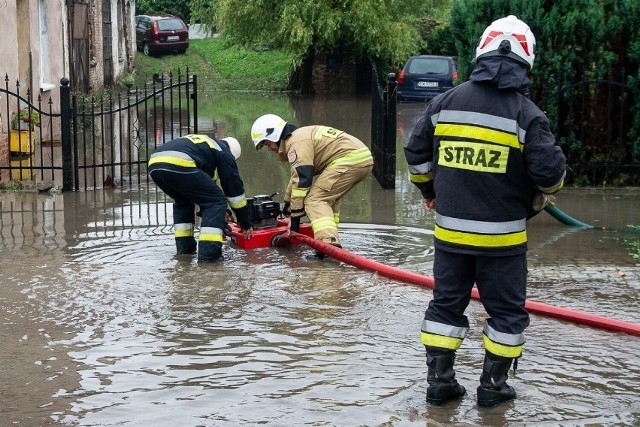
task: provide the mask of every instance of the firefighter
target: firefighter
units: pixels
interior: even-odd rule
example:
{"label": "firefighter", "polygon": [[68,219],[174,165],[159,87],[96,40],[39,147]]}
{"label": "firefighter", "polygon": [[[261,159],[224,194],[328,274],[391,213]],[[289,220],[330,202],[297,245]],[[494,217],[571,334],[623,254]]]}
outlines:
{"label": "firefighter", "polygon": [[[198,263],[212,262],[222,257],[222,245],[227,225],[227,205],[231,207],[243,232],[244,237],[248,239],[253,236],[253,230],[246,201],[243,182],[239,173],[236,161],[240,156],[241,152],[240,144],[235,138],[213,139],[205,135],[192,134],[173,139],[157,148],[150,158],[148,173],[157,186],[173,199],[174,236],[178,255],[198,253]],[[202,216],[200,230],[197,243],[194,236],[195,220],[195,206],[199,207],[198,215]]]}
{"label": "firefighter", "polygon": [[[341,248],[338,232],[341,201],[345,194],[370,174],[373,164],[371,152],[361,140],[345,132],[331,127],[319,125],[296,127],[275,114],[267,114],[258,118],[253,124],[251,131],[252,140],[258,150],[265,146],[270,150],[277,153],[282,161],[288,161],[290,165],[291,175],[284,197],[284,206],[283,213],[291,217],[290,230],[298,231],[301,217],[307,215],[316,239]],[[324,255],[317,251],[310,259],[322,259]]]}
{"label": "firefighter", "polygon": [[477,392],[478,406],[489,407],[516,398],[515,389],[506,383],[512,362],[515,370],[525,342],[524,331],[529,324],[529,315],[525,308],[527,265],[527,220],[545,207],[552,194],[560,190],[565,179],[565,158],[550,130],[548,117],[528,98],[528,71],[533,67],[536,51],[535,38],[527,24],[511,15],[493,22],[484,32],[476,49],[475,66],[469,80],[434,99],[418,122],[404,150],[412,181],[422,193],[424,205],[428,211],[435,210],[435,255],[433,267],[435,288],[421,327],[421,341],[425,345],[428,373],[427,403],[438,405],[461,398],[466,389],[456,381],[453,368],[456,352],[467,334],[469,323],[464,311],[469,304],[472,288],[476,284],[483,305],[488,315],[483,328],[484,363]]}

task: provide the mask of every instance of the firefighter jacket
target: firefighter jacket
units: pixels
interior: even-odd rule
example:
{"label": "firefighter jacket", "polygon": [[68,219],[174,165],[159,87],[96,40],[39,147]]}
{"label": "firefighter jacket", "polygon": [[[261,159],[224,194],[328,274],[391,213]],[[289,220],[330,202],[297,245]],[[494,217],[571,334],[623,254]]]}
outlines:
{"label": "firefighter jacket", "polygon": [[370,151],[362,141],[357,138],[342,131],[326,126],[317,125],[301,127],[294,130],[291,135],[281,142],[278,153],[282,159],[287,158],[291,168],[291,177],[284,198],[285,202],[290,200],[292,217],[304,215],[304,200],[312,185],[314,176],[321,174],[326,168],[344,168],[369,166],[373,164],[373,159]]}
{"label": "firefighter jacket", "polygon": [[481,61],[468,82],[446,92],[432,101],[417,124],[404,150],[409,167],[411,181],[418,187],[425,199],[436,199],[435,243],[438,248],[460,253],[506,255],[526,252],[526,220],[536,213],[532,209],[534,195],[539,191],[549,195],[556,192],[563,186],[565,173],[565,158],[550,130],[547,117],[525,94],[521,87],[525,70],[507,60],[496,59],[489,61]]}
{"label": "firefighter jacket", "polygon": [[149,166],[154,165],[163,169],[179,173],[188,173],[192,170],[199,169],[218,182],[226,197],[229,205],[233,210],[239,223],[244,230],[250,228],[251,224],[243,182],[240,176],[236,161],[225,141],[218,141],[203,135],[196,135],[192,134],[176,138],[158,147],[150,157]]}

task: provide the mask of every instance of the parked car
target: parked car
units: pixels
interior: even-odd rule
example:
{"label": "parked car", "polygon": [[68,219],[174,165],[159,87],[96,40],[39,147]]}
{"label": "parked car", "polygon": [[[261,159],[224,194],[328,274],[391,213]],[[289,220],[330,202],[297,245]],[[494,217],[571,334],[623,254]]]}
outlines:
{"label": "parked car", "polygon": [[429,101],[438,95],[445,92],[453,87],[457,82],[458,74],[453,57],[446,56],[424,55],[410,57],[402,69],[397,79],[397,101]]}
{"label": "parked car", "polygon": [[189,35],[188,26],[178,17],[170,15],[139,15],[135,17],[136,29],[136,44],[138,49],[142,51],[145,55],[151,55],[172,52],[185,53],[189,45]]}

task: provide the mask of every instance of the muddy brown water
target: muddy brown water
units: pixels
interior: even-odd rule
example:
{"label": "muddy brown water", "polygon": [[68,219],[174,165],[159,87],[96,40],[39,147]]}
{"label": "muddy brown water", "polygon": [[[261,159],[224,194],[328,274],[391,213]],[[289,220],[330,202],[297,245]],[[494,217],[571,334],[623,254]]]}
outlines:
{"label": "muddy brown water", "polygon": [[[640,338],[534,314],[525,333],[527,340],[517,373],[509,380],[519,393],[517,401],[483,410],[474,401],[482,360],[481,329],[486,315],[480,303],[473,300],[467,311],[472,327],[457,356],[457,377],[469,392],[463,400],[435,408],[425,405],[426,373],[424,351],[419,338],[420,324],[432,290],[403,283],[332,260],[307,262],[308,248],[241,250],[226,241],[224,262],[199,266],[193,257],[174,256],[171,204],[152,184],[132,182],[114,189],[60,194],[0,193],[0,346],[0,425],[45,426],[233,426],[238,425],[389,426],[460,425],[625,426],[640,425]],[[589,230],[563,225],[544,211],[529,223],[529,299],[640,324],[640,268],[632,247],[639,243],[640,189],[563,189],[556,205],[573,218],[597,226]],[[365,181],[349,194],[343,205],[342,243],[351,252],[394,267],[431,276],[433,253],[433,216],[422,209],[418,194],[408,182],[400,159],[396,190],[381,190],[373,178]],[[239,162],[248,195],[269,194],[287,183],[284,167],[266,153],[246,150]],[[269,170],[269,175],[252,174],[256,170]],[[335,125],[350,130],[346,121]]]}
{"label": "muddy brown water", "polygon": [[[640,420],[640,361],[640,338],[535,315],[526,333],[527,341],[517,374],[510,381],[520,395],[515,402],[484,411],[473,401],[482,359],[481,329],[485,314],[479,302],[471,302],[468,312],[473,327],[458,354],[457,374],[470,393],[461,402],[438,408],[425,405],[426,368],[419,336],[420,321],[432,291],[396,281],[331,260],[313,263],[303,259],[309,248],[240,250],[227,241],[224,262],[203,266],[190,257],[175,257],[171,231],[171,205],[153,187],[49,195],[1,194],[2,224],[0,309],[1,322],[0,409],[4,425],[168,426],[273,425],[637,425]],[[639,238],[627,225],[637,222],[640,191],[566,190],[560,198],[569,215],[600,226],[589,231],[563,225],[545,212],[530,222],[530,299],[640,324],[640,273],[626,243]],[[349,218],[342,230],[345,246],[355,253],[395,267],[430,275],[432,258],[432,218],[424,212],[404,221],[369,223],[370,212]],[[367,203],[376,205],[387,192],[379,190]],[[361,184],[374,189],[374,182]]]}

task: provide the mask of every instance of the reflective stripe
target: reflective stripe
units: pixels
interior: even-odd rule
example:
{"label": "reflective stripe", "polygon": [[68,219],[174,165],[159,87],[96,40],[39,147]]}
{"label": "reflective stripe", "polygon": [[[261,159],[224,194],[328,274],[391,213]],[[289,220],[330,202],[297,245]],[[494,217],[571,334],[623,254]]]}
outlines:
{"label": "reflective stripe", "polygon": [[546,188],[542,187],[538,187],[538,189],[545,193],[550,194],[552,194],[559,191],[563,186],[566,175],[566,170],[558,183],[551,187]]}
{"label": "reflective stripe", "polygon": [[459,338],[455,338],[421,332],[421,341],[423,345],[431,347],[435,347],[447,349],[456,351],[462,345],[463,340]]}
{"label": "reflective stripe", "polygon": [[422,323],[421,328],[423,332],[428,333],[441,335],[458,338],[464,339],[468,331],[468,327],[460,327],[432,321],[424,319]]}
{"label": "reflective stripe", "polygon": [[412,174],[426,174],[431,172],[432,168],[432,162],[427,162],[417,165],[408,165],[409,169]]}
{"label": "reflective stripe", "polygon": [[197,144],[206,143],[209,147],[218,151],[222,151],[221,147],[218,145],[216,141],[209,137],[205,135],[191,134],[187,135],[185,135],[184,138],[189,139],[192,143]]}
{"label": "reflective stripe", "polygon": [[311,224],[313,232],[316,233],[320,231],[329,229],[333,230],[337,230],[337,225],[333,217],[321,217],[312,221],[311,220]]}
{"label": "reflective stripe", "polygon": [[447,229],[467,232],[487,234],[503,234],[517,232],[525,230],[526,226],[526,219],[502,222],[493,222],[469,220],[451,217],[436,213],[436,224]]}
{"label": "reflective stripe", "polygon": [[315,139],[319,139],[323,137],[332,138],[336,138],[345,132],[338,130],[337,129],[325,126],[320,126],[316,131],[314,134],[313,138]]}
{"label": "reflective stripe", "polygon": [[491,115],[477,112],[453,110],[445,110],[440,112],[437,116],[432,116],[432,121],[434,125],[437,123],[453,123],[469,125],[474,125],[506,132],[516,135],[520,144],[524,144],[526,139],[526,131],[519,126],[516,120]]}
{"label": "reflective stripe", "polygon": [[298,198],[305,198],[310,189],[308,188],[293,188],[291,192],[291,197],[293,198],[297,197]]}
{"label": "reflective stripe", "polygon": [[334,221],[337,227],[339,225],[340,221],[340,212],[334,212]]}
{"label": "reflective stripe", "polygon": [[439,123],[435,129],[435,136],[444,137],[457,137],[461,138],[479,140],[522,150],[524,146],[520,142],[516,134],[465,124],[445,124]]}
{"label": "reflective stripe", "polygon": [[223,231],[219,228],[211,227],[202,227],[200,231],[199,240],[201,241],[205,241],[222,242],[224,239],[223,235]]}
{"label": "reflective stripe", "polygon": [[424,183],[429,182],[433,180],[433,176],[431,172],[427,174],[416,174],[410,173],[410,181],[413,183]]}
{"label": "reflective stripe", "polygon": [[338,167],[336,166],[355,165],[360,164],[369,161],[373,161],[371,153],[367,147],[363,147],[352,151],[347,154],[346,155],[332,161],[326,168]]}
{"label": "reflective stripe", "polygon": [[436,225],[434,235],[439,240],[455,244],[478,247],[491,248],[495,248],[515,246],[523,244],[527,242],[527,235],[526,231],[508,234],[499,234],[495,235],[489,234],[478,234],[456,231],[447,230]]}
{"label": "reflective stripe", "polygon": [[422,324],[421,339],[422,344],[426,346],[442,348],[453,350],[457,350],[461,345],[467,333],[468,328],[455,326],[427,320],[425,319]]}
{"label": "reflective stripe", "polygon": [[187,167],[196,167],[195,161],[188,155],[184,153],[176,151],[164,151],[158,152],[152,154],[148,163],[149,166],[154,164],[161,163],[166,163],[173,164],[178,166]]}
{"label": "reflective stripe", "polygon": [[510,334],[497,331],[489,326],[486,320],[483,331],[483,344],[486,350],[493,354],[504,357],[513,358],[517,358],[521,356],[522,351],[525,341],[524,334]]}
{"label": "reflective stripe", "polygon": [[193,237],[194,235],[194,224],[192,223],[177,223],[179,224],[174,224],[174,235],[176,238],[181,237]]}
{"label": "reflective stripe", "polygon": [[247,205],[245,194],[240,194],[242,195],[231,197],[227,197],[229,204],[232,208],[237,209],[241,208]]}

